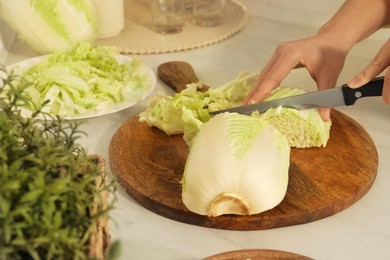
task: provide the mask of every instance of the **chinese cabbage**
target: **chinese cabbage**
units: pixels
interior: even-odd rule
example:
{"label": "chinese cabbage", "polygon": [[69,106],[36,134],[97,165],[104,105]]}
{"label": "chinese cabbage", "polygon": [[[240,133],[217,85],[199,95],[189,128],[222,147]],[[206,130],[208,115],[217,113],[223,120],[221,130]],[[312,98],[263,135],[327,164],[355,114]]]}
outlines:
{"label": "chinese cabbage", "polygon": [[286,137],[264,120],[234,113],[224,113],[217,115],[204,124],[192,143],[186,163],[182,181],[182,201],[189,210],[201,215],[216,216],[227,214],[247,215],[259,213],[273,208],[283,200],[287,190],[290,149]]}
{"label": "chinese cabbage", "polygon": [[17,32],[19,37],[23,40],[34,50],[40,53],[46,53],[62,51],[69,49],[75,44],[79,42],[90,42],[96,39],[99,32],[99,22],[97,12],[94,5],[93,0],[36,0],[32,1],[28,0],[0,0],[0,16],[9,24],[11,28]]}

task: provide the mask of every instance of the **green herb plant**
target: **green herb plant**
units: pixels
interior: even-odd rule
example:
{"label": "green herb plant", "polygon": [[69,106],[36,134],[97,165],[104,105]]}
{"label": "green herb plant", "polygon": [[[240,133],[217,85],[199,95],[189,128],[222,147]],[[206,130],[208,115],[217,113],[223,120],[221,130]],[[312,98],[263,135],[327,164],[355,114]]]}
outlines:
{"label": "green herb plant", "polygon": [[79,128],[79,124],[63,120],[59,117],[52,117],[37,109],[30,117],[23,116],[22,106],[31,106],[30,101],[23,97],[21,93],[29,84],[23,78],[8,71],[0,65],[0,259],[90,259],[89,250],[89,239],[94,234],[99,217],[107,217],[108,212],[112,207],[112,201],[108,206],[101,195],[102,191],[113,193],[114,186],[112,182],[104,182],[100,185],[96,185],[96,179],[102,176],[102,172],[98,165],[76,141],[84,134]]}

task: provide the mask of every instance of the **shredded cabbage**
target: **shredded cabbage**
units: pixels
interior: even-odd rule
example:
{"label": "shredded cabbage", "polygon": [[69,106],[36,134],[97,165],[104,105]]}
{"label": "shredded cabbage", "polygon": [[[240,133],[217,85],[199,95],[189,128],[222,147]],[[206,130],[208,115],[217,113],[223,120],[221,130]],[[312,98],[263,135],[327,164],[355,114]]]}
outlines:
{"label": "shredded cabbage", "polygon": [[211,88],[205,92],[196,91],[198,83],[189,84],[186,89],[179,93],[176,93],[173,97],[167,95],[159,94],[152,99],[148,108],[140,114],[140,121],[145,122],[150,126],[157,127],[170,135],[184,133],[184,139],[188,145],[205,122],[211,118],[209,112],[240,105],[248,92],[257,75],[244,71],[239,74],[234,80],[223,85],[217,88]]}
{"label": "shredded cabbage", "polygon": [[99,22],[93,1],[94,0],[0,0],[0,16],[17,32],[19,37],[27,43],[31,48],[40,53],[46,53],[62,51],[69,49],[75,44],[79,42],[90,42],[96,39],[99,31]]}
{"label": "shredded cabbage", "polygon": [[135,103],[143,97],[152,87],[152,83],[143,61],[138,57],[133,57],[122,63],[117,60],[118,49],[104,46],[94,46],[89,43],[79,43],[69,50],[51,54],[45,59],[24,72],[25,79],[33,84],[25,89],[23,93],[26,97],[30,98],[36,107],[40,108],[45,101],[49,100],[49,104],[44,106],[42,110],[50,114],[55,115],[69,117],[94,113],[98,111],[110,109],[114,106],[123,102],[130,103]]}

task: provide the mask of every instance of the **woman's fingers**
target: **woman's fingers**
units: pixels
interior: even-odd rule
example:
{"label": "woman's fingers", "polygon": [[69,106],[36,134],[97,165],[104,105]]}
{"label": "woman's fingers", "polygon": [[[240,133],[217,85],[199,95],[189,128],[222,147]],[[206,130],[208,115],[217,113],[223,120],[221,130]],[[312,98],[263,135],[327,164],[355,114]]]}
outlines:
{"label": "woman's fingers", "polygon": [[300,64],[301,64],[300,59],[299,52],[296,51],[292,43],[281,43],[277,48],[274,54],[266,65],[261,72],[259,76],[245,100],[244,103],[248,104],[261,101],[274,89],[280,86],[280,84],[284,78],[288,75],[289,72]]}
{"label": "woman's fingers", "polygon": [[[285,78],[294,68],[301,67],[305,67],[308,71],[311,77],[316,81],[318,89],[327,89],[335,86],[338,76],[342,69],[345,60],[346,52],[337,46],[332,45],[325,39],[316,36],[290,42],[282,43],[276,48],[274,53],[259,75],[250,92],[244,101],[245,104],[248,104],[261,101],[274,89],[278,87]],[[318,108],[323,120],[328,121],[330,117],[330,108]]]}
{"label": "woman's fingers", "polygon": [[382,96],[383,94],[383,99],[386,104],[390,104],[390,69],[387,69],[385,76],[383,89]]}
{"label": "woman's fingers", "polygon": [[374,58],[368,66],[361,72],[353,77],[348,83],[348,85],[352,88],[357,88],[367,83],[386,69],[390,64],[390,38],[382,47]]}
{"label": "woman's fingers", "polygon": [[390,70],[388,69],[390,65],[390,38],[381,48],[370,64],[361,72],[353,77],[347,84],[352,88],[357,88],[367,83],[382,72],[387,69],[385,76],[383,90],[382,94],[384,102],[387,104],[390,104]]}
{"label": "woman's fingers", "polygon": [[330,116],[331,108],[319,107],[318,110],[323,121],[326,122],[330,120]]}

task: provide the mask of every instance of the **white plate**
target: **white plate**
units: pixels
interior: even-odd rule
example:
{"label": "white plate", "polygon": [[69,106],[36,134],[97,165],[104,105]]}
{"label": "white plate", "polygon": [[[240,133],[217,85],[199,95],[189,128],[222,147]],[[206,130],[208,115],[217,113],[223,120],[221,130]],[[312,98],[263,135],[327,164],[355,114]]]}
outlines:
{"label": "white plate", "polygon": [[[135,105],[146,98],[153,90],[156,85],[156,76],[153,70],[148,66],[144,65],[147,72],[149,76],[151,82],[151,86],[149,88],[144,94],[140,100],[136,101],[125,101],[117,104],[113,106],[108,109],[91,111],[91,113],[86,114],[82,114],[74,116],[64,116],[64,119],[71,120],[76,120],[92,118],[110,114],[123,110]],[[20,74],[24,71],[36,64],[42,61],[48,57],[48,55],[43,55],[37,57],[25,60],[11,65],[7,67],[7,70],[14,69],[15,73]],[[120,64],[131,61],[131,57],[124,55],[118,55],[116,58]]]}

